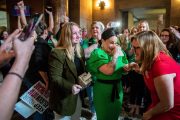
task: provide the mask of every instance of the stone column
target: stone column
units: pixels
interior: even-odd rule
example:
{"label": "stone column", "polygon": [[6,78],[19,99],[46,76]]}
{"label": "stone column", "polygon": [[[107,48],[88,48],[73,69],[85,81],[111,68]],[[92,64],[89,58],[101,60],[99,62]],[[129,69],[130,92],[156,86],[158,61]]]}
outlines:
{"label": "stone column", "polygon": [[171,0],[170,16],[170,25],[176,25],[180,26],[180,13],[179,15],[180,9],[180,1],[178,0]]}

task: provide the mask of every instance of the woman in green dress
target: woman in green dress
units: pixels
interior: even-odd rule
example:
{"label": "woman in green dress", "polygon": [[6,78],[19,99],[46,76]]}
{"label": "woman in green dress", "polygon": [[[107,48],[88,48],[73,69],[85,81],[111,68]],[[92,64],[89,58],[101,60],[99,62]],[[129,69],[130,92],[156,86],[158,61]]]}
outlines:
{"label": "woman in green dress", "polygon": [[115,30],[112,28],[110,28],[103,32],[102,37],[102,43],[101,48],[96,49],[92,52],[90,57],[87,62],[88,62],[87,66],[89,71],[96,77],[96,80],[93,87],[94,87],[93,91],[94,97],[94,103],[97,116],[97,120],[118,120],[121,111],[123,96],[123,90],[121,81],[121,77],[123,73],[125,73],[130,70],[129,67],[127,59],[125,54],[117,44],[117,39]]}

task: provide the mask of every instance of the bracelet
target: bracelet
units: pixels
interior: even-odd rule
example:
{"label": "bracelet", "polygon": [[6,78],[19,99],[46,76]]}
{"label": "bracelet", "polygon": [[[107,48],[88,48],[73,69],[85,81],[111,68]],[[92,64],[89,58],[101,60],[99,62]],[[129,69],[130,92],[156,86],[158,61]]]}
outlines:
{"label": "bracelet", "polygon": [[22,80],[23,80],[23,77],[17,73],[13,72],[8,72],[8,74],[16,75],[16,76]]}

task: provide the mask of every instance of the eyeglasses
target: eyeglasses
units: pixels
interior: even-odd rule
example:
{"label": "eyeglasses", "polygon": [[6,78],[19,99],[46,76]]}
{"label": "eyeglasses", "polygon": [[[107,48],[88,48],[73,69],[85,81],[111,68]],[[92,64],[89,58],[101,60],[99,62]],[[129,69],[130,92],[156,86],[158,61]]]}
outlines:
{"label": "eyeglasses", "polygon": [[135,51],[141,48],[138,46],[139,47],[134,47],[133,45],[133,48]]}
{"label": "eyeglasses", "polygon": [[160,35],[160,37],[169,37],[169,35]]}

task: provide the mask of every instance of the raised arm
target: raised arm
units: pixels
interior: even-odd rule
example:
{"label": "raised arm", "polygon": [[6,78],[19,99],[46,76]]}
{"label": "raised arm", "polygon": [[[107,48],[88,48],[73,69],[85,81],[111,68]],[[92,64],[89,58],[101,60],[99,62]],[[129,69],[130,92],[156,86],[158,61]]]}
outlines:
{"label": "raised arm", "polygon": [[20,11],[20,19],[21,21],[19,22],[23,24],[20,26],[25,27],[27,25],[27,21],[25,16],[24,7],[25,9],[24,4],[24,3],[25,2],[21,1],[17,3],[17,5]]}
{"label": "raised arm", "polygon": [[1,86],[0,87],[0,120],[10,120],[11,117],[14,110],[14,106],[18,98],[19,92],[23,77],[28,67],[29,60],[31,56],[32,52],[34,48],[34,37],[32,37],[32,36],[25,41],[23,41],[23,42],[16,38],[15,37],[21,32],[18,30],[17,29],[9,39],[12,39],[13,41],[13,50],[15,53],[15,60],[13,65],[9,72],[5,78]]}
{"label": "raised arm", "polygon": [[120,67],[120,66],[125,70],[123,71],[127,71],[126,72],[130,70],[130,68],[128,64],[127,63],[123,63],[122,59],[119,59],[120,55],[121,57],[124,56],[124,53],[122,52],[120,47],[119,46],[115,46],[114,50],[112,52],[113,56],[111,61],[109,63],[105,64],[100,67],[99,66],[99,71],[100,71],[105,74],[108,75],[112,75],[117,68],[117,64],[119,69]]}
{"label": "raised arm", "polygon": [[49,18],[49,22],[48,31],[53,32],[54,24],[53,16],[52,11],[47,11],[49,10],[45,9],[46,13],[47,13]]}
{"label": "raised arm", "polygon": [[173,27],[170,27],[171,32],[177,37],[175,38],[179,38],[177,39],[180,40],[180,32]]}
{"label": "raised arm", "polygon": [[21,19],[19,15],[18,17],[18,29],[22,29],[21,23]]}

